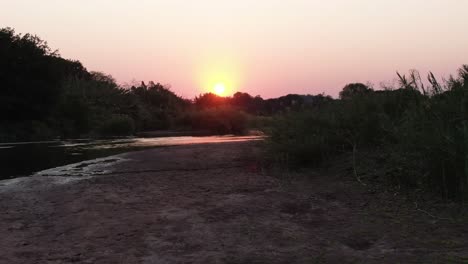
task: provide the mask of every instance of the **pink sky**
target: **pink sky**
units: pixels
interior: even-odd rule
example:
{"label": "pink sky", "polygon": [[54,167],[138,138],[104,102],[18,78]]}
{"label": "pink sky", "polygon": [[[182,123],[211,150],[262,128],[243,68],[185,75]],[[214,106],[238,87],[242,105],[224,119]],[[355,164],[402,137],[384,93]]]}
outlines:
{"label": "pink sky", "polygon": [[310,94],[325,93],[335,96],[346,83],[371,81],[378,86],[383,81],[388,82],[394,79],[395,71],[406,72],[410,69],[419,69],[424,76],[431,69],[437,76],[446,76],[456,72],[457,68],[468,61],[468,43],[466,11],[468,7],[468,1],[462,0],[287,0],[225,0],[152,0],[18,0],[12,1],[0,0],[0,27],[12,27],[21,33],[33,33],[48,41],[52,48],[58,48],[63,57],[80,60],[89,70],[101,71],[112,75],[122,84],[136,80],[153,81],[171,85],[171,89],[181,95],[189,98],[211,89],[214,83],[223,82],[232,91],[240,90],[267,98],[292,93]]}

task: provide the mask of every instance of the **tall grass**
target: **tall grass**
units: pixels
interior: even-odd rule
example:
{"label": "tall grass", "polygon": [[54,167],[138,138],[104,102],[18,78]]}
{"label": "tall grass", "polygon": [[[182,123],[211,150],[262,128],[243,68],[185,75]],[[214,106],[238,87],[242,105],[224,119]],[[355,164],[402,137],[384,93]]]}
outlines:
{"label": "tall grass", "polygon": [[468,66],[462,66],[458,75],[440,84],[431,72],[428,77],[430,85],[424,85],[418,73],[414,71],[407,76],[398,74],[400,81],[398,89],[392,90],[362,92],[361,85],[359,92],[353,93],[353,89],[348,88],[345,97],[298,112],[290,112],[277,118],[271,127],[268,147],[271,153],[275,153],[272,158],[283,163],[287,161],[288,166],[294,167],[317,166],[341,153],[349,153],[354,156],[358,150],[379,150],[387,167],[394,168],[387,171],[385,176],[392,182],[410,189],[420,189],[437,193],[447,199],[468,202]]}

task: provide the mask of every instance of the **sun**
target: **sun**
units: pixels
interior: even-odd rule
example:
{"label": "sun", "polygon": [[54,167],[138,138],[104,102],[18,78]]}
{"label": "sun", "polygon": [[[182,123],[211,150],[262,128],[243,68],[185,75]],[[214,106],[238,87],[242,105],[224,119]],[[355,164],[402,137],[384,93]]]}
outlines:
{"label": "sun", "polygon": [[222,83],[218,83],[214,85],[213,90],[213,91],[216,95],[221,96],[225,95],[226,91],[226,86]]}
{"label": "sun", "polygon": [[213,57],[207,57],[202,59],[193,77],[197,82],[197,86],[200,93],[211,93],[223,97],[231,96],[235,90],[242,85],[241,73],[241,66],[236,57],[224,54],[214,54]]}

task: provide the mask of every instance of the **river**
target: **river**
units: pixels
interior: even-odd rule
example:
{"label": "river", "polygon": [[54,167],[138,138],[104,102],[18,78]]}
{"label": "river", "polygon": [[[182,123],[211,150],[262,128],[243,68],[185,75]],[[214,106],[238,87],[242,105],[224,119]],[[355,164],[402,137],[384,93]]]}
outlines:
{"label": "river", "polygon": [[192,144],[215,143],[256,140],[260,140],[263,137],[253,136],[208,136],[202,137],[185,136],[181,137],[136,138],[102,140],[90,140],[86,139],[63,141],[27,142],[13,143],[0,143],[0,180],[32,175],[34,173],[43,170],[56,167],[87,160],[114,155],[122,153],[150,148]]}

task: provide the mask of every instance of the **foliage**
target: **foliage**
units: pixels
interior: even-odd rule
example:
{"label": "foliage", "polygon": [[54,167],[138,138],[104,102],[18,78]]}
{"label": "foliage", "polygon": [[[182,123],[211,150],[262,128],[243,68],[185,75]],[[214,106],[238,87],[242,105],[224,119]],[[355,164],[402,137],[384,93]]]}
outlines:
{"label": "foliage", "polygon": [[[21,141],[34,139],[69,138],[88,137],[94,135],[114,136],[131,132],[173,129],[189,129],[204,130],[218,134],[236,134],[243,133],[249,124],[246,114],[257,116],[270,116],[275,114],[301,110],[320,101],[332,100],[328,97],[292,94],[277,98],[265,100],[259,96],[252,96],[246,93],[238,92],[231,97],[222,97],[209,93],[198,96],[192,102],[176,95],[168,87],[152,82],[139,84],[124,88],[118,85],[112,76],[97,72],[90,72],[78,62],[61,58],[57,51],[52,51],[45,41],[31,34],[16,34],[12,28],[0,29],[0,77],[2,84],[0,91],[0,141]],[[128,126],[124,133],[118,127],[124,123]],[[125,116],[125,122],[118,117]]]}
{"label": "foliage", "polygon": [[2,81],[2,87],[0,90],[0,119],[4,121],[15,122],[23,122],[29,120],[41,120],[49,116],[54,110],[55,103],[58,99],[60,94],[61,83],[64,76],[73,75],[81,76],[86,73],[82,65],[78,62],[71,61],[60,58],[57,52],[52,52],[46,42],[35,36],[29,34],[23,35],[16,35],[11,28],[0,29],[0,77]]}
{"label": "foliage", "polygon": [[[130,132],[173,129],[189,129],[204,130],[218,134],[236,134],[243,133],[249,123],[245,113],[257,116],[266,116],[301,109],[308,103],[314,104],[316,98],[312,96],[289,95],[274,99],[263,100],[259,95],[254,97],[246,93],[238,92],[231,97],[220,97],[210,93],[201,95],[190,101],[178,96],[167,87],[153,82],[139,84],[124,88],[118,85],[112,76],[97,72],[90,72],[78,62],[61,58],[57,51],[52,51],[45,41],[36,36],[16,34],[12,28],[0,29],[0,77],[2,81],[0,92],[0,141],[20,141],[38,139],[89,137],[93,135],[110,136],[126,134]],[[120,130],[125,122],[127,129]]]}
{"label": "foliage", "polygon": [[187,114],[186,120],[189,120],[192,129],[197,130],[204,130],[214,134],[235,134],[237,135],[242,134],[246,131],[248,122],[247,115],[243,112],[238,110],[231,107],[223,106],[225,107],[214,108],[192,111]]}
{"label": "foliage", "polygon": [[364,96],[369,93],[373,91],[370,87],[361,83],[352,83],[346,85],[339,94],[340,99],[346,100],[358,96]]}
{"label": "foliage", "polygon": [[294,167],[316,166],[339,153],[354,153],[359,149],[380,150],[387,167],[392,168],[385,173],[390,181],[402,187],[417,189],[430,190],[440,194],[447,199],[468,201],[468,66],[462,66],[457,77],[451,77],[445,84],[440,84],[431,72],[428,76],[429,86],[424,85],[418,72],[411,71],[409,77],[398,74],[400,81],[400,88],[395,90],[374,91],[361,84],[347,85],[340,94],[341,100],[328,101],[303,111],[297,112],[292,111],[278,117],[271,130],[269,142],[270,153],[275,153],[273,158]]}
{"label": "foliage", "polygon": [[267,99],[265,100],[259,96],[254,97],[247,93],[237,92],[231,97],[221,97],[212,93],[206,93],[196,97],[194,100],[194,105],[198,110],[222,107],[229,107],[240,110],[252,115],[269,116],[290,111],[294,111],[301,110],[309,106],[317,104],[323,101],[328,101],[333,100],[328,96],[324,96],[323,94],[315,96],[311,95],[304,95],[290,94],[276,98]]}
{"label": "foliage", "polygon": [[272,126],[275,120],[275,118],[271,116],[250,115],[249,115],[247,117],[247,123],[248,121],[247,127],[254,130],[264,133],[267,131],[271,130],[271,126]]}
{"label": "foliage", "polygon": [[123,115],[114,115],[109,119],[105,121],[100,125],[98,130],[99,134],[99,135],[106,136],[128,136],[133,134],[134,132],[134,121],[130,117]]}
{"label": "foliage", "polygon": [[[172,126],[171,120],[175,119],[179,115],[190,105],[189,101],[177,96],[166,87],[152,82],[127,89],[121,88],[111,76],[97,72],[89,72],[77,61],[66,60],[60,57],[57,51],[51,51],[46,42],[35,36],[28,34],[24,35],[16,34],[12,28],[0,29],[0,77],[2,84],[0,91],[0,141],[16,141],[38,139],[50,139],[58,136],[67,138],[103,134],[109,136],[127,134],[136,130],[157,129],[166,129]],[[107,128],[116,127],[115,131]]]}

